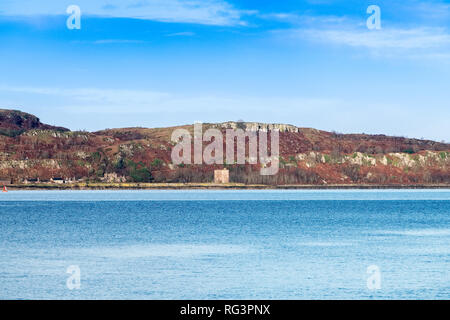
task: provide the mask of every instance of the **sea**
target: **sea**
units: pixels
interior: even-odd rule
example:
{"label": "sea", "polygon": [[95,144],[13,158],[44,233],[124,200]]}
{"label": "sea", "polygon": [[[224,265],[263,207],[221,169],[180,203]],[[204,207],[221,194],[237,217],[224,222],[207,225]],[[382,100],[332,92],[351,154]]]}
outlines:
{"label": "sea", "polygon": [[178,190],[56,191],[11,191],[0,194],[0,299],[450,299],[450,189],[437,190]]}

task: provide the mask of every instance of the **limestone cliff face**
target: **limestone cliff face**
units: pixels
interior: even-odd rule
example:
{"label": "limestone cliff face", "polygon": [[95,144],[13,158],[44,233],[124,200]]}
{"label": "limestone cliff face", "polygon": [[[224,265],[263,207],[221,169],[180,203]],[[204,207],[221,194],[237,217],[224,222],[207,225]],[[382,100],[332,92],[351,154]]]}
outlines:
{"label": "limestone cliff face", "polygon": [[238,129],[238,128],[249,131],[263,131],[261,132],[275,131],[297,133],[300,129],[295,126],[287,124],[273,124],[254,122],[240,122],[231,121],[227,122],[213,125],[218,128],[229,129],[227,128],[234,129]]}

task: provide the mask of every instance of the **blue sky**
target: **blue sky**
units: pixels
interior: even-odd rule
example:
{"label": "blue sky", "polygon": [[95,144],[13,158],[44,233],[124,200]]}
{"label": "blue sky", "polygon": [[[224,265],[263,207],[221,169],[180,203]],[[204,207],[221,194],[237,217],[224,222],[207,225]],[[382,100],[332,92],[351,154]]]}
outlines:
{"label": "blue sky", "polygon": [[[361,132],[385,134],[450,141],[450,2],[438,0],[382,1],[286,0],[282,1],[162,0],[74,0],[67,1],[2,0],[0,4],[0,107],[18,109],[38,115],[43,122],[77,129],[96,130],[107,128],[132,126],[155,127],[191,123],[196,121],[213,122],[237,120],[285,123],[347,133]],[[82,12],[80,31],[66,28],[67,6],[77,4]],[[381,30],[369,30],[366,25],[368,5],[377,4],[381,10]]]}

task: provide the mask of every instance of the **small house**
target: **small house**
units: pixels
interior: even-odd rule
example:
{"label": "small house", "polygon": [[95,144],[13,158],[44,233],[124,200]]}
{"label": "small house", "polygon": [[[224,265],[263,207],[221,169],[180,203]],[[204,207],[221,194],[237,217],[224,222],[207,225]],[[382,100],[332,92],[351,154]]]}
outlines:
{"label": "small house", "polygon": [[56,178],[52,178],[51,181],[51,182],[59,184],[64,184],[65,182],[65,180],[64,179],[59,177],[54,177]]}

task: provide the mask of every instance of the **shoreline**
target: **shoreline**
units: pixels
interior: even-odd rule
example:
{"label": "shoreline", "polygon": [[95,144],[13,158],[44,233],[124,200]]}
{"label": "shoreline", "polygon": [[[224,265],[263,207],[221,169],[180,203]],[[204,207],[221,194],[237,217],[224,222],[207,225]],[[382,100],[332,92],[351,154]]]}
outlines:
{"label": "shoreline", "polygon": [[304,190],[320,190],[371,189],[450,189],[450,185],[444,184],[430,184],[402,185],[386,185],[350,184],[308,185],[250,185],[234,183],[223,184],[205,183],[78,183],[74,184],[11,184],[6,186],[10,190],[194,190],[198,189],[213,190]]}

